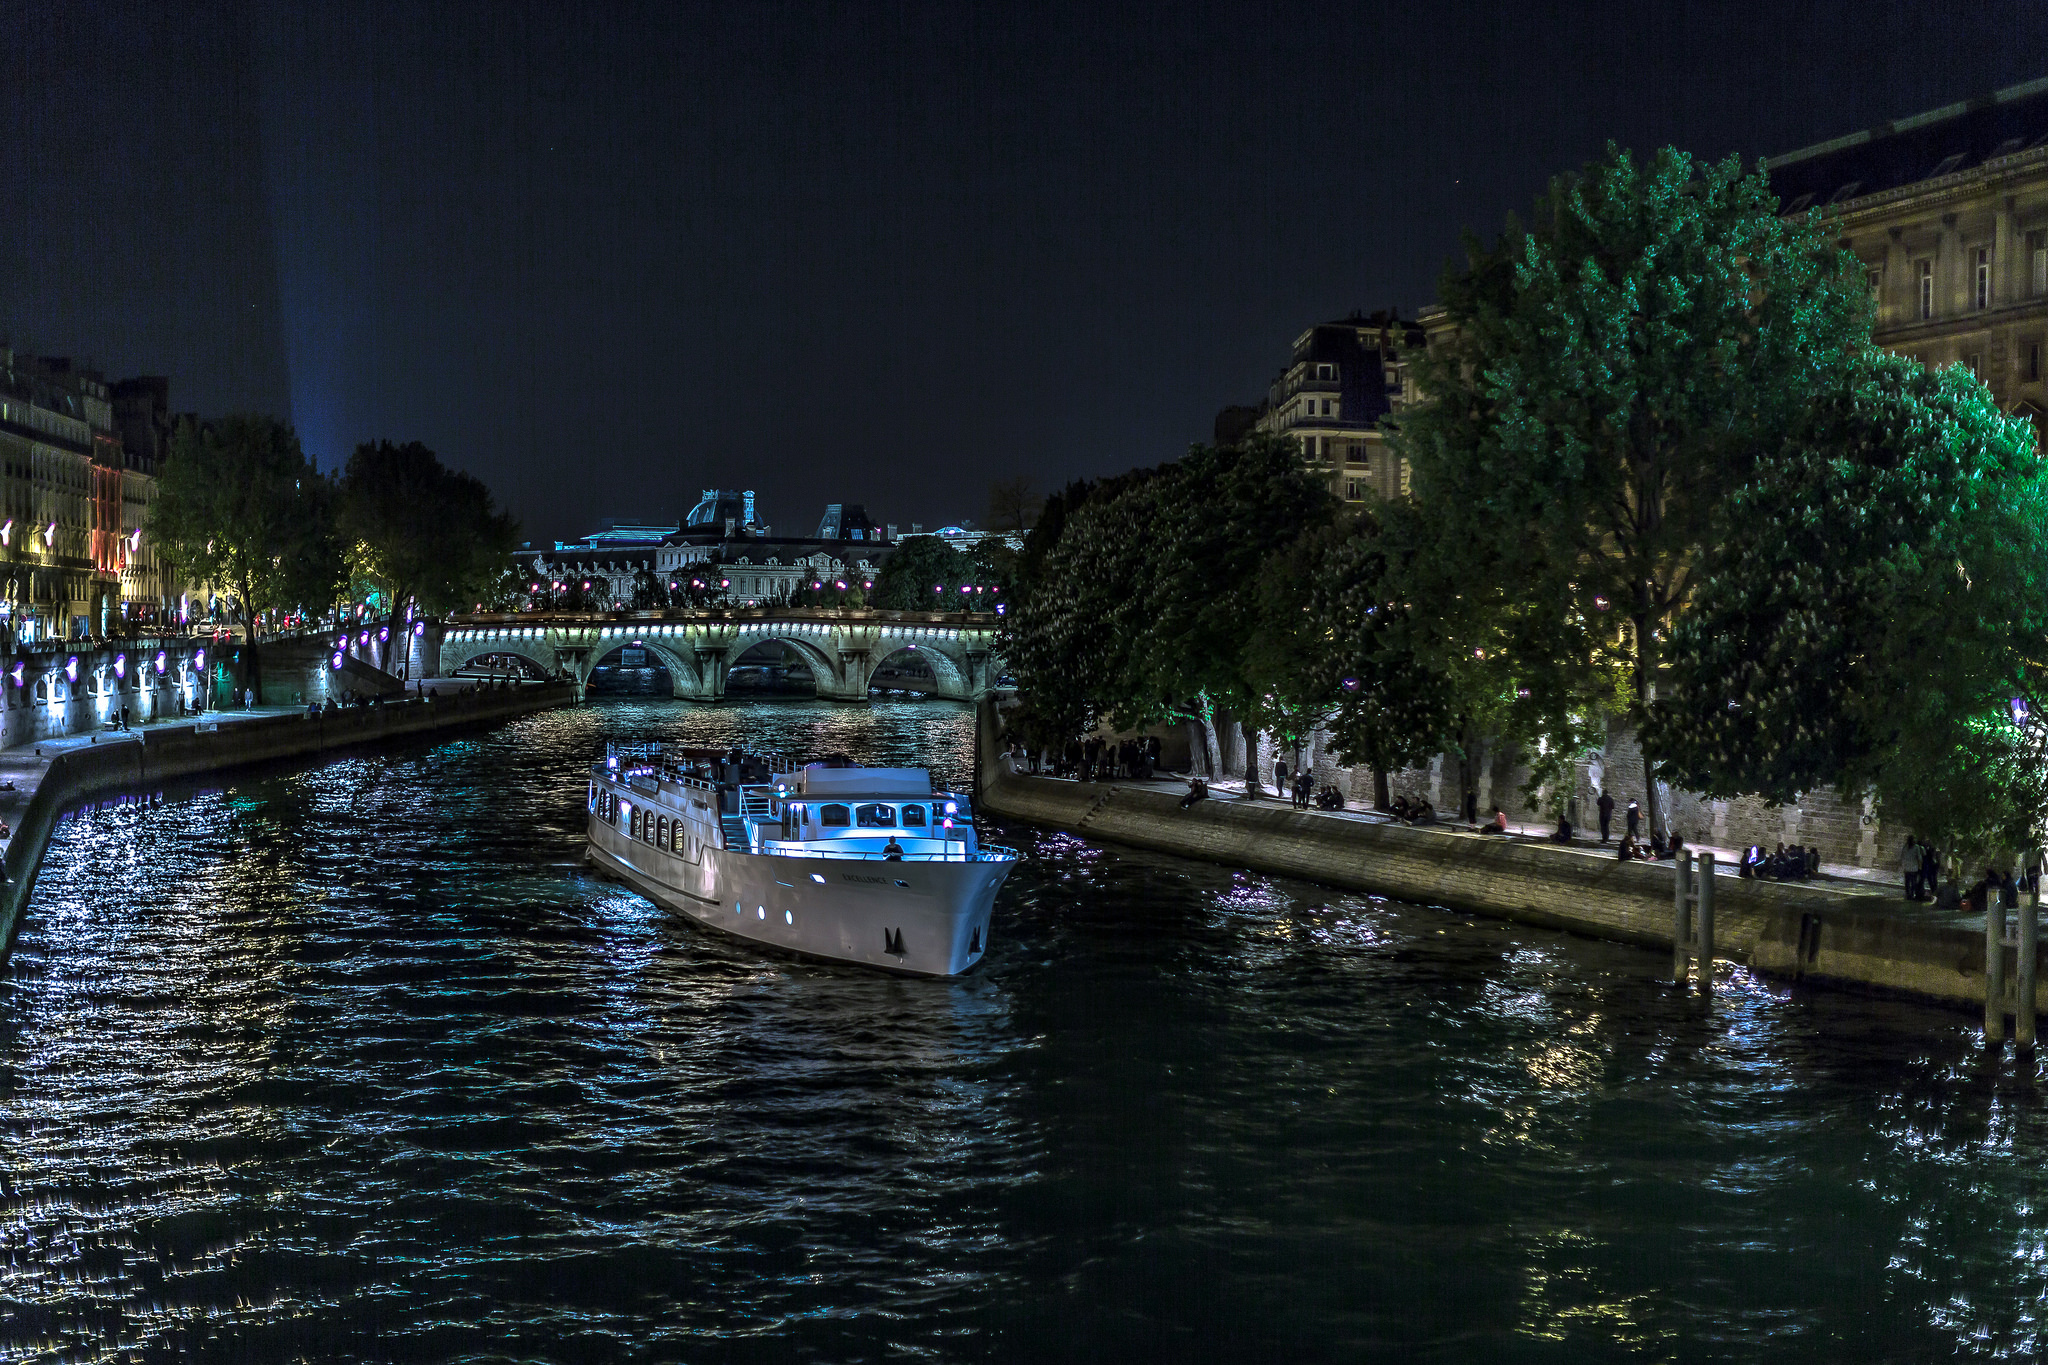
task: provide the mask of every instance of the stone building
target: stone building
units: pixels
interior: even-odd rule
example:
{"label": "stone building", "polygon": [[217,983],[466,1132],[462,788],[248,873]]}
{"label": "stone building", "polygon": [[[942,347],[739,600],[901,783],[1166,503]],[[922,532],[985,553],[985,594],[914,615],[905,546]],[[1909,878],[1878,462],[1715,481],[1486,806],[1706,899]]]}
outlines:
{"label": "stone building", "polygon": [[1818,208],[1843,245],[1861,259],[1877,308],[1878,344],[1933,366],[1963,364],[1987,383],[2003,410],[2029,415],[2039,430],[2048,430],[2048,381],[2044,381],[2044,344],[2048,344],[2048,77],[1774,157],[1766,163],[1773,188],[1789,214]]}
{"label": "stone building", "polygon": [[1248,429],[1297,438],[1310,468],[1326,480],[1332,492],[1349,504],[1362,504],[1369,496],[1394,497],[1406,491],[1405,470],[1387,451],[1378,421],[1404,403],[1408,387],[1399,349],[1423,343],[1421,330],[1388,310],[1312,326],[1295,339],[1290,363],[1269,387],[1265,401],[1256,408],[1226,408],[1217,419],[1217,441],[1227,444]]}
{"label": "stone building", "polygon": [[0,618],[11,642],[118,633],[121,623],[156,617],[167,607],[160,568],[142,534],[157,467],[168,439],[167,385],[160,379],[129,381],[110,390],[102,375],[61,358],[24,356],[0,346]]}

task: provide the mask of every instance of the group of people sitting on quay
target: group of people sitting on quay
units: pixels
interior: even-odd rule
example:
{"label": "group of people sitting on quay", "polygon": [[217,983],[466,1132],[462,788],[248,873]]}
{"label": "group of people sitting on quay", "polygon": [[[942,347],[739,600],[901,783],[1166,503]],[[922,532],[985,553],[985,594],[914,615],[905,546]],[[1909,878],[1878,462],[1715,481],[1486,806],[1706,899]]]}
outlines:
{"label": "group of people sitting on quay", "polygon": [[1788,848],[1781,840],[1773,852],[1767,854],[1760,844],[1752,844],[1745,851],[1738,864],[1738,876],[1748,878],[1767,878],[1780,881],[1802,881],[1819,873],[1820,861],[1818,850],[1797,844]]}
{"label": "group of people sitting on quay", "polygon": [[1907,901],[1931,901],[1939,907],[1979,913],[1992,903],[2010,909],[2018,906],[2020,891],[2038,894],[2044,862],[2044,851],[2039,845],[2023,852],[2010,868],[1987,867],[1983,876],[1966,888],[1962,887],[1964,870],[1959,856],[1951,851],[1945,866],[1931,843],[1908,837],[1901,851],[1900,866]]}
{"label": "group of people sitting on quay", "polygon": [[1415,826],[1436,824],[1440,816],[1433,804],[1424,797],[1410,803],[1404,796],[1395,795],[1386,810],[1388,816],[1401,823]]}

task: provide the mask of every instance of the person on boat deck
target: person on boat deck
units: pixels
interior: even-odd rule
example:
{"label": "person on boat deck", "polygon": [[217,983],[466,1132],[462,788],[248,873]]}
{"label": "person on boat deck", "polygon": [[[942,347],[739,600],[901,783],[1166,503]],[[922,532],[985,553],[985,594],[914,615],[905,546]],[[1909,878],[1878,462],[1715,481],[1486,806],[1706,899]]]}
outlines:
{"label": "person on boat deck", "polygon": [[889,861],[902,861],[905,852],[893,834],[883,850],[885,859]]}

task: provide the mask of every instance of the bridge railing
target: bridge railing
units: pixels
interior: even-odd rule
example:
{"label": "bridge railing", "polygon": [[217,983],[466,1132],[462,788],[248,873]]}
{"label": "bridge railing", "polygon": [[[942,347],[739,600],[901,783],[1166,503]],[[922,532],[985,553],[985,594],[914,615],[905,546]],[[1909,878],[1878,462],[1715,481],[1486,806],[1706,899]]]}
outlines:
{"label": "bridge railing", "polygon": [[753,624],[761,622],[806,621],[853,624],[900,623],[979,627],[993,627],[1002,619],[993,612],[948,612],[868,608],[762,607],[590,612],[542,611],[455,614],[444,619],[447,626],[457,628],[500,626],[582,626],[608,624],[663,623]]}

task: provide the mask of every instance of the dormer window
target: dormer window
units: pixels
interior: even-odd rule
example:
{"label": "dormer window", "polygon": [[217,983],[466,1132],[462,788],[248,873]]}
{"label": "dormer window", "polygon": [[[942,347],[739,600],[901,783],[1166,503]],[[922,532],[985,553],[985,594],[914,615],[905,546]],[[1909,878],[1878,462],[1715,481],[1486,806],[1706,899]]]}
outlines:
{"label": "dormer window", "polygon": [[1782,212],[1789,214],[1804,211],[1812,204],[1814,197],[1810,192],[1798,196],[1788,204]]}
{"label": "dormer window", "polygon": [[1967,153],[1952,153],[1942,159],[1930,173],[1930,178],[1949,174],[1959,169],[1966,158]]}
{"label": "dormer window", "polygon": [[1318,364],[1316,368],[1316,377],[1320,380],[1334,380],[1335,376],[1335,366],[1331,364]]}
{"label": "dormer window", "polygon": [[1852,198],[1857,194],[1861,187],[1861,181],[1850,181],[1842,185],[1829,197],[1828,204],[1834,204]]}

